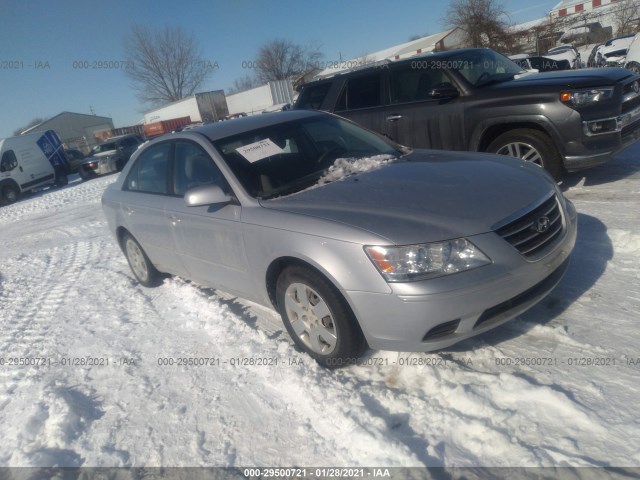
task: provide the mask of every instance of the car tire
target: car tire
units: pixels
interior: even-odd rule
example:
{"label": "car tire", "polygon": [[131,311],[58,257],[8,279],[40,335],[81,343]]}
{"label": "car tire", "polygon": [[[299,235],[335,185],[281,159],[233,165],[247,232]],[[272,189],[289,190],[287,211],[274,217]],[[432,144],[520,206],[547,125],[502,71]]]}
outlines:
{"label": "car tire", "polygon": [[636,62],[631,62],[625,67],[630,70],[634,73],[636,74],[640,74],[640,64]]}
{"label": "car tire", "polygon": [[68,178],[67,174],[63,172],[58,170],[55,174],[55,185],[56,187],[60,187],[68,185]]}
{"label": "car tire", "polygon": [[311,269],[298,266],[292,266],[286,268],[279,276],[276,288],[277,305],[287,331],[298,347],[307,353],[323,366],[333,368],[350,364],[361,355],[367,345],[359,326],[349,306],[338,290],[325,278]]}
{"label": "car tire", "polygon": [[0,203],[7,205],[13,204],[18,200],[20,193],[16,186],[9,184],[0,187]]}
{"label": "car tire", "polygon": [[82,167],[79,167],[78,171],[80,177],[82,181],[85,181],[95,177],[96,175],[86,170]]}
{"label": "car tire", "polygon": [[160,285],[162,278],[160,272],[155,268],[140,245],[130,233],[126,232],[122,238],[122,247],[132,272],[136,278],[143,286],[151,288]]}
{"label": "car tire", "polygon": [[546,134],[534,129],[520,129],[506,132],[500,135],[490,143],[487,149],[488,152],[511,156],[535,163],[547,170],[556,181],[561,180],[564,170],[559,152],[551,140]]}

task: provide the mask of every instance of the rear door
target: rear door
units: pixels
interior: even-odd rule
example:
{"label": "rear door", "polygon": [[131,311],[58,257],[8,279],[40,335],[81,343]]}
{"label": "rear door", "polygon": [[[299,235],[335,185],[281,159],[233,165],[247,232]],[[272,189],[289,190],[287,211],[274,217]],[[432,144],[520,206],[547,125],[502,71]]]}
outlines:
{"label": "rear door", "polygon": [[386,108],[383,96],[385,81],[384,69],[375,69],[375,70],[349,76],[343,84],[334,108],[334,112],[363,126],[382,134],[386,133],[385,128]]}
{"label": "rear door", "polygon": [[388,85],[389,104],[385,109],[383,133],[396,142],[409,147],[454,150],[462,150],[466,148],[464,138],[463,98],[459,95],[443,97],[439,96],[443,89],[451,89],[455,87],[454,82],[443,68],[439,68],[441,63],[430,60],[417,60],[389,70]]}

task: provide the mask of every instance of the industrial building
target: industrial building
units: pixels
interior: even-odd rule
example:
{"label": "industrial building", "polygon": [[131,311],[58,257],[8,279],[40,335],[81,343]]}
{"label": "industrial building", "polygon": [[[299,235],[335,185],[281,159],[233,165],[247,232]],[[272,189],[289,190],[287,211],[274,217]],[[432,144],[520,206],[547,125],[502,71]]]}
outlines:
{"label": "industrial building", "polygon": [[82,150],[86,152],[98,142],[93,133],[114,128],[113,121],[111,118],[94,115],[70,112],[63,112],[41,123],[25,130],[20,134],[50,130],[54,130],[62,141],[66,148],[72,148]]}

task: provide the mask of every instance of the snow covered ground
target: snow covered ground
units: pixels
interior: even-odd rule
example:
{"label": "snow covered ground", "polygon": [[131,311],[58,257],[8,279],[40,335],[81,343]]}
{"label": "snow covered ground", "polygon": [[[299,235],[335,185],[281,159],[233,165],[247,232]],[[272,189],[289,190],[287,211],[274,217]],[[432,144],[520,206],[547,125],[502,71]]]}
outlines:
{"label": "snow covered ground", "polygon": [[[602,167],[567,177],[565,194],[574,201],[579,212],[579,238],[568,275],[551,295],[528,313],[491,332],[438,353],[417,354],[370,351],[362,364],[334,371],[324,370],[294,348],[276,313],[178,278],[167,279],[158,289],[145,289],[135,282],[125,260],[107,230],[100,206],[101,191],[116,178],[111,176],[32,195],[0,211],[0,466],[401,466],[640,466],[640,422],[638,412],[640,388],[640,200],[640,143]],[[209,366],[177,365],[180,358],[209,362]]]}

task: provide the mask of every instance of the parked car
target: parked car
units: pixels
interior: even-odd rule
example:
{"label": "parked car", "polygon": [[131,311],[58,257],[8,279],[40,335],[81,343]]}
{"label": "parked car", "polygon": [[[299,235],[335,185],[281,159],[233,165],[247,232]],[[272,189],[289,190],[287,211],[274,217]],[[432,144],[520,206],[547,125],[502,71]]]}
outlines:
{"label": "parked car", "polygon": [[640,106],[626,94],[634,89],[639,77],[623,69],[571,70],[523,75],[522,68],[503,56],[488,49],[463,49],[424,55],[379,66],[342,73],[304,85],[294,109],[317,109],[339,114],[409,147],[480,151],[516,156],[543,166],[558,180],[565,170],[574,171],[604,163],[618,151],[640,137]]}
{"label": "parked car", "polygon": [[559,39],[559,43],[564,44],[585,45],[585,44],[596,43],[603,40],[607,36],[607,32],[598,21],[585,24],[573,26],[566,31]]}
{"label": "parked car", "polygon": [[318,112],[289,111],[222,122],[151,141],[137,151],[114,184],[102,196],[103,208],[109,225],[137,280],[146,287],[158,285],[162,272],[186,277],[200,284],[226,291],[277,310],[294,342],[323,365],[339,366],[358,356],[367,345],[378,350],[428,351],[445,347],[499,325],[529,308],[550,292],[563,276],[576,238],[576,212],[549,175],[535,164],[503,156],[407,149],[340,117]]}
{"label": "parked car", "polygon": [[85,156],[80,150],[74,149],[65,149],[64,151],[68,161],[69,165],[69,172],[74,173],[78,172],[81,164],[84,160]]}
{"label": "parked car", "polygon": [[568,61],[570,65],[570,68],[575,69],[582,67],[581,56],[577,49],[571,45],[562,45],[557,47],[550,49],[544,56],[549,59],[557,61]]}
{"label": "parked car", "polygon": [[511,60],[525,70],[533,70],[540,72],[563,70],[567,70],[571,68],[571,63],[567,60],[554,60],[556,59],[540,56],[531,56],[524,54],[515,55],[509,56]]}
{"label": "parked car", "polygon": [[636,74],[640,74],[640,32],[634,36],[634,37],[628,49],[625,59],[625,68],[630,70]]}
{"label": "parked car", "polygon": [[68,184],[68,177],[69,165],[60,140],[55,131],[50,130],[43,132],[36,132],[12,137],[0,140],[0,204],[11,204],[18,200],[20,195],[39,188],[55,185],[62,186]]}
{"label": "parked car", "polygon": [[85,180],[99,175],[121,171],[124,166],[127,162],[132,154],[144,141],[139,135],[133,134],[124,135],[113,137],[101,144],[94,147],[90,155],[80,164],[79,173],[82,179]]}
{"label": "parked car", "polygon": [[598,49],[596,56],[599,54],[600,66],[610,66],[621,67],[625,65],[625,59],[628,49],[632,42],[635,34],[631,34],[615,38],[609,40]]}

